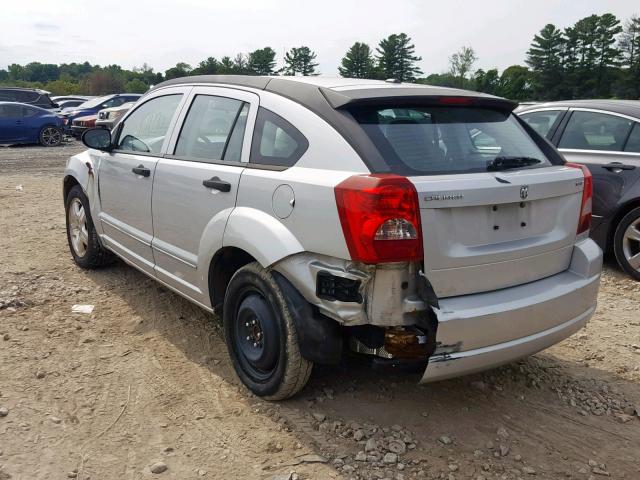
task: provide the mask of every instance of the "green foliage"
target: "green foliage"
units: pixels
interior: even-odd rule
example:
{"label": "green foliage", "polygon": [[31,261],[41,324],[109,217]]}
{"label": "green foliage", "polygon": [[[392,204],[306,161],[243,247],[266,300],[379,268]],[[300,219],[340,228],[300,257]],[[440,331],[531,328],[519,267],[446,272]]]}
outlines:
{"label": "green foliage", "polygon": [[338,69],[341,76],[349,78],[377,78],[379,74],[375,67],[375,63],[370,46],[364,43],[355,42],[349,49],[341,61],[341,65]]}
{"label": "green foliage", "polygon": [[416,63],[423,58],[414,55],[415,49],[415,45],[411,43],[411,38],[404,33],[394,34],[380,41],[377,51],[377,56],[378,66],[384,79],[394,79],[400,81],[414,81],[417,75],[423,74]]}
{"label": "green foliage", "polygon": [[124,91],[127,93],[144,93],[150,88],[145,82],[138,78],[134,78],[124,84]]}
{"label": "green foliage", "polygon": [[247,66],[249,73],[257,75],[273,75],[275,72],[276,61],[275,60],[276,53],[271,47],[264,47],[264,48],[255,50],[248,55]]}
{"label": "green foliage", "polygon": [[283,70],[284,74],[293,76],[297,75],[308,76],[318,75],[320,73],[315,71],[318,64],[313,61],[316,59],[316,54],[307,47],[303,46],[298,48],[294,47],[285,53],[285,59],[284,57],[285,66]]}
{"label": "green foliage", "polygon": [[[450,72],[453,77],[457,79],[457,87],[464,88],[467,82],[467,74],[470,72],[473,65],[476,61],[477,57],[473,48],[463,46],[460,51],[455,53],[449,58],[450,66]],[[497,76],[497,70],[496,72],[496,78]]]}
{"label": "green foliage", "polygon": [[535,35],[531,46],[527,53],[526,63],[529,65],[533,73],[534,86],[534,94],[536,98],[545,99],[553,99],[558,97],[559,89],[561,85],[562,75],[562,64],[561,59],[563,52],[564,42],[563,33],[552,24],[547,24],[539,33]]}
{"label": "green foliage", "polygon": [[165,80],[169,80],[174,78],[178,78],[188,76],[192,70],[192,67],[188,64],[183,62],[179,62],[174,66],[165,71]]}

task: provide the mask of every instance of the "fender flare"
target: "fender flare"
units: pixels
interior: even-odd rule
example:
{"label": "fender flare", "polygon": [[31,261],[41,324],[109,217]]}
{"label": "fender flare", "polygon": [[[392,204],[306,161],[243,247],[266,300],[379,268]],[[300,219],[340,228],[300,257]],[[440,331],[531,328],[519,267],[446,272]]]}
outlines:
{"label": "fender flare", "polygon": [[229,217],[223,237],[223,247],[236,247],[242,249],[252,256],[265,268],[286,257],[304,251],[303,246],[289,229],[282,223],[271,215],[257,209],[246,207],[236,207]]}

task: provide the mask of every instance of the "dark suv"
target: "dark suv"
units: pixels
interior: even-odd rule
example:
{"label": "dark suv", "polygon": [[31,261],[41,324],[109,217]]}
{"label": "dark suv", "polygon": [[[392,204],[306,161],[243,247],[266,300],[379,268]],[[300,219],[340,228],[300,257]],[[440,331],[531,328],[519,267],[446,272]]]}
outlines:
{"label": "dark suv", "polygon": [[11,87],[0,87],[0,101],[24,103],[47,109],[57,108],[57,104],[50,99],[49,93],[43,90],[27,88]]}

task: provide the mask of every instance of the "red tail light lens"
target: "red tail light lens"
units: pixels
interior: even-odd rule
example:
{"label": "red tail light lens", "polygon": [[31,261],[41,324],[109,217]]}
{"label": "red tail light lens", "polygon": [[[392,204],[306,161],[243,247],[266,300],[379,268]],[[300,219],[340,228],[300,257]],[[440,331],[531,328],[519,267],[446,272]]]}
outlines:
{"label": "red tail light lens", "polygon": [[591,225],[592,215],[593,182],[590,170],[584,165],[572,163],[566,163],[566,167],[576,168],[582,170],[584,177],[584,182],[580,217],[577,232],[579,234],[589,230]]}
{"label": "red tail light lens", "polygon": [[390,174],[355,175],[335,186],[335,198],[344,235],[352,260],[367,263],[375,263],[422,260],[423,254],[419,206],[417,193],[412,183],[405,177]]}

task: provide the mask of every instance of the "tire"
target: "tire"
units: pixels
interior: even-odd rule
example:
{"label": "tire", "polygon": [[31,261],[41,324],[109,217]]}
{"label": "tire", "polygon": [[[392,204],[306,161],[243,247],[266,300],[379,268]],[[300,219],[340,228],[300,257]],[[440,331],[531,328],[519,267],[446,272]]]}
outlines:
{"label": "tire", "polygon": [[640,207],[632,210],[623,217],[616,228],[613,247],[616,260],[624,271],[636,280],[640,281]]}
{"label": "tire", "polygon": [[47,125],[40,130],[39,137],[38,136],[40,145],[47,147],[51,147],[58,146],[62,143],[63,138],[63,134],[62,130],[55,126]]}
{"label": "tire", "polygon": [[270,272],[254,262],[239,269],[230,280],[225,296],[223,311],[223,326],[228,350],[235,370],[242,383],[253,393],[268,400],[276,401],[290,398],[303,389],[310,376],[313,364],[302,357],[298,345],[298,337],[294,323],[281,290]]}
{"label": "tire", "polygon": [[65,210],[67,237],[70,250],[75,263],[80,267],[84,269],[94,269],[108,264],[113,262],[114,258],[113,254],[104,248],[100,243],[91,218],[89,207],[89,202],[82,189],[79,185],[75,185],[70,191],[65,201]]}

